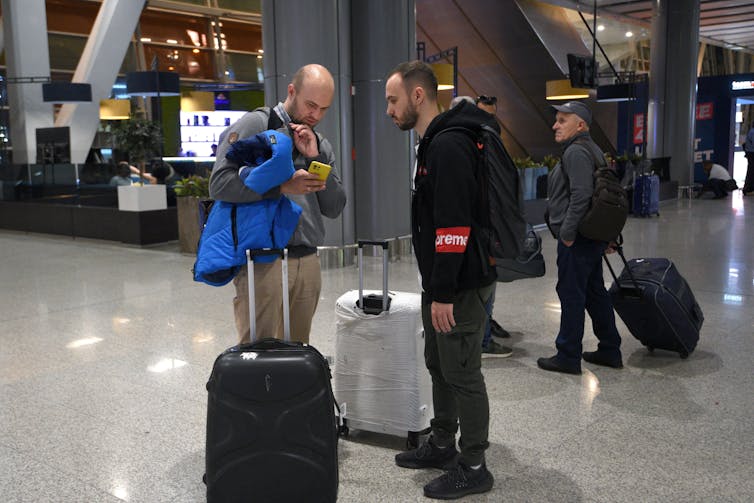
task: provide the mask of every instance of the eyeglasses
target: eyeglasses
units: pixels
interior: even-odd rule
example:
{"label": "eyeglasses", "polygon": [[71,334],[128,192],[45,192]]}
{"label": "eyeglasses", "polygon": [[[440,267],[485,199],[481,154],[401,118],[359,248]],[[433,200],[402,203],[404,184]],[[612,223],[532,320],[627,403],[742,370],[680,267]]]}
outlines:
{"label": "eyeglasses", "polygon": [[487,105],[496,105],[497,101],[497,97],[495,96],[491,96],[481,95],[476,98],[475,103],[477,104],[481,103]]}

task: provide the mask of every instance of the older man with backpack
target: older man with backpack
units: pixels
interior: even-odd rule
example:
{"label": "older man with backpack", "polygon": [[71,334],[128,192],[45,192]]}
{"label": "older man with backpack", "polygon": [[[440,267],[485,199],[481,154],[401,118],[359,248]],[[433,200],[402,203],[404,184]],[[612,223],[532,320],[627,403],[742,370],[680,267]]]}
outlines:
{"label": "older man with backpack", "polygon": [[[556,111],[556,120],[552,128],[555,132],[555,140],[564,147],[562,160],[548,176],[548,205],[546,221],[554,237],[558,240],[557,249],[558,280],[556,288],[561,305],[560,329],[556,339],[557,353],[550,358],[538,358],[537,365],[544,370],[580,375],[582,358],[589,363],[615,368],[622,368],[621,339],[616,327],[612,301],[604,285],[602,262],[603,253],[608,250],[608,243],[617,237],[625,222],[627,211],[627,202],[616,176],[610,173],[602,153],[589,134],[592,116],[590,110],[582,102],[572,101],[553,107]],[[594,332],[599,340],[597,351],[581,353],[586,310],[590,315]]]}

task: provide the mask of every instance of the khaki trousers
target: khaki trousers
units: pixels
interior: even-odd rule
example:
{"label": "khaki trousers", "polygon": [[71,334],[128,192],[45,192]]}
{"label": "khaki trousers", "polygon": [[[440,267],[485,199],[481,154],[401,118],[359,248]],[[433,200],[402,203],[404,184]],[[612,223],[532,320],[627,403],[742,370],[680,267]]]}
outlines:
{"label": "khaki trousers", "polygon": [[[289,279],[288,277],[290,314],[291,340],[308,343],[312,319],[317,307],[321,289],[321,278],[319,258],[315,253],[304,257],[288,259]],[[256,319],[256,329],[257,339],[272,337],[283,340],[281,263],[277,260],[271,263],[254,263]],[[235,320],[240,343],[248,343],[250,339],[248,280],[247,270],[243,268],[233,280],[236,290],[236,296],[233,301]]]}

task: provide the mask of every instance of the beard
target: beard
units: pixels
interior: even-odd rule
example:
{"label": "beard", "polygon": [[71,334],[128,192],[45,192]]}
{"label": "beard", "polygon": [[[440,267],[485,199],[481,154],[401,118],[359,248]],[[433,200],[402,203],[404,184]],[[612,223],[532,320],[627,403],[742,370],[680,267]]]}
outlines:
{"label": "beard", "polygon": [[306,117],[300,117],[297,112],[298,112],[298,98],[297,96],[293,98],[291,105],[292,110],[289,114],[291,121],[296,124],[304,124],[309,126],[313,129],[316,124],[310,124],[306,119]]}
{"label": "beard", "polygon": [[411,103],[404,114],[400,117],[396,117],[394,120],[397,126],[400,130],[405,131],[410,130],[414,128],[418,120],[418,113],[415,107]]}

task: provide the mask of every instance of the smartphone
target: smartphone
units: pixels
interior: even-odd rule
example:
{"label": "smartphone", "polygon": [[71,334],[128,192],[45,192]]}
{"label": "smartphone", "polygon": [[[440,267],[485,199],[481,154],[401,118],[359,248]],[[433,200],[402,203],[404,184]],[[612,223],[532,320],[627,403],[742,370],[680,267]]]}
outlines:
{"label": "smartphone", "polygon": [[317,161],[312,161],[308,169],[308,172],[317,175],[321,181],[326,181],[327,177],[328,177],[331,170],[331,166],[327,164],[321,163]]}

